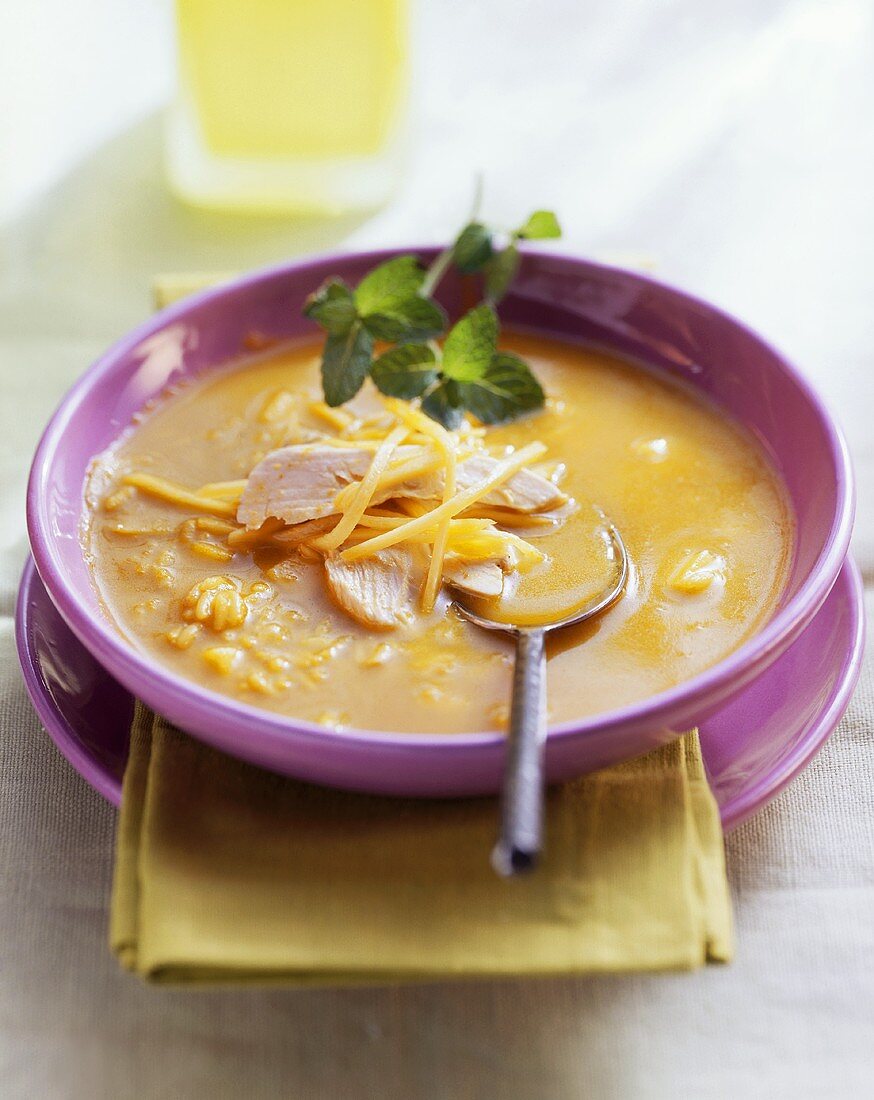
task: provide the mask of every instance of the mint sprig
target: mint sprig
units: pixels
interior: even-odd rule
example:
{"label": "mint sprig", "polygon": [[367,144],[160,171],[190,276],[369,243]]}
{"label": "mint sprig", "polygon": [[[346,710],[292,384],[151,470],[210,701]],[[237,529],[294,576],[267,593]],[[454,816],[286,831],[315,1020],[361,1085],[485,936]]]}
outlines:
{"label": "mint sprig", "polygon": [[462,273],[482,272],[484,278],[486,299],[494,303],[498,302],[504,297],[518,270],[520,259],[519,243],[526,240],[555,239],[561,237],[561,229],[556,215],[552,211],[538,210],[531,214],[521,226],[504,234],[505,240],[503,247],[498,247],[499,231],[473,220],[461,230],[453,245],[453,261]]}
{"label": "mint sprig", "polygon": [[[561,231],[554,213],[537,210],[517,229],[503,233],[474,217],[426,271],[414,255],[401,255],[383,263],[367,273],[354,289],[338,278],[329,279],[305,300],[303,313],[322,327],[326,334],[321,370],[325,402],[332,406],[342,405],[356,395],[369,375],[383,394],[410,400],[421,398],[421,407],[429,416],[450,428],[458,427],[467,411],[488,425],[504,422],[543,405],[544,391],[526,363],[516,355],[498,351],[499,321],[493,306],[505,295],[518,269],[522,241],[560,237]],[[442,350],[432,341],[445,331],[448,321],[444,309],[431,298],[443,275],[453,264],[462,275],[482,274],[486,301],[468,312],[448,333]],[[376,340],[393,345],[373,359]]]}

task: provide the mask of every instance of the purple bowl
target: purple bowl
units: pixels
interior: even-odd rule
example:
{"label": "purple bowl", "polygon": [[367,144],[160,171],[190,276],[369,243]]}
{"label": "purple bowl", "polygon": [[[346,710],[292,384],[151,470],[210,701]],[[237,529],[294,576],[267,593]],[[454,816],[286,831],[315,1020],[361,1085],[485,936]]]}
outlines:
{"label": "purple bowl", "polygon": [[[63,618],[94,657],[132,693],[189,733],[222,750],[267,768],[317,782],[371,792],[430,796],[492,793],[500,788],[505,739],[496,733],[431,736],[360,730],[333,731],[236,702],[179,677],[125,640],[100,607],[79,543],[84,484],[89,462],[131,424],[132,416],[172,380],[219,366],[238,354],[252,330],[285,339],[314,331],[299,314],[303,298],[326,277],[337,274],[353,282],[375,263],[398,253],[397,249],[363,254],[341,254],[264,270],[164,310],[111,348],[70,390],[42,436],[32,467],[26,502],[31,548],[41,578]],[[853,516],[852,473],[844,441],[821,402],[798,372],[757,335],[715,307],[639,275],[555,254],[526,253],[513,291],[501,308],[504,321],[552,336],[598,345],[652,365],[695,386],[760,438],[786,482],[797,521],[797,538],[788,585],[776,613],[758,633],[720,663],[676,687],[627,708],[550,728],[545,767],[550,781],[566,778],[647,752],[713,713],[764,671],[805,628],[830,592],[847,554]],[[449,277],[439,296],[451,313],[459,310],[460,286]],[[434,249],[417,249],[425,260],[434,256]]]}

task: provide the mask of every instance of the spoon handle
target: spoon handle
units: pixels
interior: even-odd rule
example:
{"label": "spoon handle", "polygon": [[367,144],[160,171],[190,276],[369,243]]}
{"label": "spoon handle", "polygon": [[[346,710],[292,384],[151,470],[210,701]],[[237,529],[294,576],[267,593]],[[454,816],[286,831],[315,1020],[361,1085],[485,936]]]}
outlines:
{"label": "spoon handle", "polygon": [[527,629],[516,632],[516,650],[506,767],[502,794],[501,833],[493,855],[493,865],[500,874],[508,876],[533,868],[541,851],[544,790],[543,773],[543,750],[546,733],[546,668],[544,634],[542,629]]}

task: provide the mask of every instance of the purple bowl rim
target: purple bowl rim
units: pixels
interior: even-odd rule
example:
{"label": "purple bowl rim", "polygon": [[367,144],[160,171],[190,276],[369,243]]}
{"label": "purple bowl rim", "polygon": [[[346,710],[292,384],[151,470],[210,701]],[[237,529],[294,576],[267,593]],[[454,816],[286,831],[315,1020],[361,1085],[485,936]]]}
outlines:
{"label": "purple bowl rim", "polygon": [[[111,345],[69,388],[46,426],[35,451],[27,487],[26,508],[28,534],[36,568],[59,612],[96,659],[110,669],[120,666],[143,685],[146,701],[170,690],[181,704],[202,715],[235,716],[243,723],[255,723],[261,738],[284,745],[290,735],[320,741],[357,742],[371,746],[406,747],[445,752],[502,745],[505,736],[497,731],[437,735],[347,728],[335,730],[254,707],[214,692],[165,668],[131,645],[111,623],[81,604],[53,558],[52,543],[42,505],[41,485],[67,423],[96,380],[108,374],[142,342],[203,305],[287,275],[355,261],[374,264],[404,252],[433,257],[440,245],[414,245],[361,251],[351,250],[328,252],[264,267],[191,295],[148,318]],[[798,369],[769,342],[731,314],[694,295],[639,273],[561,252],[525,249],[527,263],[541,261],[620,276],[657,293],[665,293],[724,321],[761,346],[807,399],[825,431],[835,470],[836,506],[828,537],[813,567],[795,594],[763,628],[718,663],[680,684],[623,708],[549,727],[549,740],[602,733],[644,719],[655,722],[697,697],[711,695],[771,655],[820,606],[834,583],[848,552],[855,510],[853,469],[844,437],[821,398]],[[234,740],[217,730],[211,742],[234,753]]]}
{"label": "purple bowl rim", "polygon": [[780,794],[812,761],[832,735],[847,709],[860,677],[866,639],[866,619],[864,603],[864,586],[861,572],[852,555],[848,554],[841,568],[841,574],[845,571],[850,594],[850,614],[854,629],[852,642],[845,655],[839,674],[833,678],[827,702],[823,710],[816,715],[813,725],[814,735],[802,738],[784,760],[779,771],[770,770],[749,788],[720,807],[723,830],[727,832],[736,828]]}
{"label": "purple bowl rim", "polygon": [[[849,554],[842,567],[850,592],[850,613],[854,627],[852,643],[846,654],[840,675],[834,678],[833,689],[826,707],[814,720],[813,735],[802,739],[784,761],[782,769],[770,771],[748,790],[720,806],[721,825],[726,833],[735,829],[779,795],[810,763],[830,738],[846,710],[859,679],[866,635],[862,572]],[[82,748],[81,743],[72,736],[69,724],[49,702],[39,662],[31,645],[27,622],[26,602],[35,580],[42,583],[33,560],[29,555],[24,567],[15,610],[15,639],[26,689],[39,717],[59,751],[85,781],[117,808],[122,802],[122,781],[112,776]]]}
{"label": "purple bowl rim", "polygon": [[26,604],[35,576],[39,576],[33,557],[29,555],[24,567],[16,600],[14,627],[16,649],[27,693],[41,722],[60,752],[78,774],[101,795],[118,808],[121,800],[121,782],[116,780],[90,756],[77,739],[71,735],[71,728],[58,709],[50,705],[49,700],[51,696],[46,687],[39,660],[30,639]]}

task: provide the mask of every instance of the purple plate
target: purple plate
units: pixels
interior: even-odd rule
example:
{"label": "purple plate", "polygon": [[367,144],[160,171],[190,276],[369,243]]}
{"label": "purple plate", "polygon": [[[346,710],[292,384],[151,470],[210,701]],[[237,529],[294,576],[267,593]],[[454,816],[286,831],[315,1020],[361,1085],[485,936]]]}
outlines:
{"label": "purple plate", "polygon": [[[168,308],[116,344],[70,390],[47,428],[35,456],[28,491],[28,526],[35,563],[53,603],[85,648],[124,687],[185,730],[220,749],[267,768],[325,784],[383,793],[441,796],[495,792],[501,785],[506,741],[495,732],[437,736],[394,734],[370,730],[333,731],[227,698],[179,676],[128,642],[106,617],[98,601],[78,540],[84,481],[91,458],[112,443],[146,402],[179,377],[216,369],[238,354],[252,330],[285,339],[314,330],[299,314],[305,295],[331,274],[356,282],[373,264],[398,253],[394,250],[365,254],[341,254],[261,271]],[[845,444],[822,403],[801,376],[777,351],[739,322],[700,300],[641,276],[564,256],[528,252],[501,312],[507,322],[561,338],[604,346],[690,383],[761,438],[786,483],[797,521],[797,536],[791,572],[780,608],[758,633],[721,662],[682,684],[626,708],[550,728],[545,769],[550,780],[562,779],[644,753],[724,708],[767,670],[806,628],[829,594],[846,558],[853,518],[852,476]],[[461,286],[450,276],[441,288],[441,299],[452,315],[459,313]],[[424,259],[432,258],[435,250],[418,249]]]}
{"label": "purple plate", "polygon": [[[856,566],[848,558],[828,598],[806,630],[766,672],[727,705],[701,724],[700,733],[706,767],[726,828],[732,828],[773,798],[807,765],[840,721],[858,678],[863,648],[864,623],[861,580]],[[27,562],[16,613],[16,639],[27,688],[40,717],[61,752],[93,787],[118,806],[134,699],[96,661],[69,630],[47,594],[31,561]]]}

